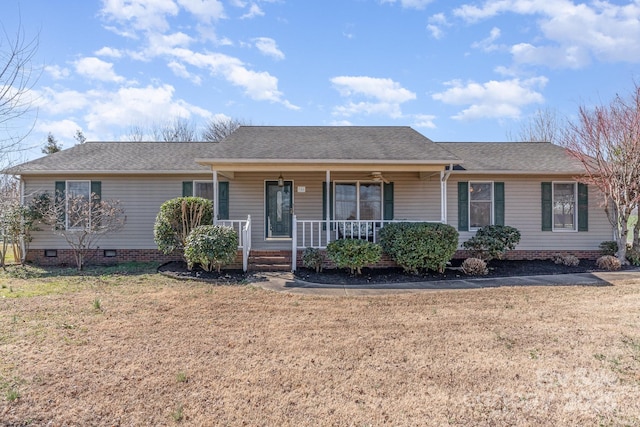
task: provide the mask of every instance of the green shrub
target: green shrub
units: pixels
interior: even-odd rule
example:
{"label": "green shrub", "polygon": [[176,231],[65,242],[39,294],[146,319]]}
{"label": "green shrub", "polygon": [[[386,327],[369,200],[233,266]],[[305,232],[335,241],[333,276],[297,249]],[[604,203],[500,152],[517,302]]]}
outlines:
{"label": "green shrub", "polygon": [[633,248],[632,245],[627,245],[626,257],[629,262],[633,265],[636,266],[640,266],[640,251],[637,251],[639,250]]}
{"label": "green shrub", "polygon": [[346,267],[350,269],[350,273],[354,275],[354,270],[357,274],[361,274],[361,268],[367,265],[376,263],[381,259],[382,251],[380,245],[365,240],[355,239],[340,239],[330,242],[327,246],[327,256],[338,268],[342,268]]}
{"label": "green shrub", "polygon": [[170,254],[176,252],[182,252],[185,247],[187,237],[192,229],[198,226],[212,223],[212,201],[210,200],[198,197],[182,197],[169,200],[163,203],[157,216],[154,227],[154,240],[157,245],[159,250],[165,254]]}
{"label": "green shrub", "polygon": [[303,254],[302,260],[304,267],[313,269],[317,272],[321,272],[323,267],[324,258],[323,254],[319,249],[315,248],[307,247]]}
{"label": "green shrub", "polygon": [[615,256],[618,250],[618,245],[616,241],[604,241],[599,244],[601,255],[605,256],[603,255]]}
{"label": "green shrub", "polygon": [[384,252],[388,254],[391,258],[407,272],[416,274],[423,269],[428,269],[442,272],[455,253],[458,245],[458,231],[450,225],[438,223],[389,223],[383,227],[380,233],[380,241]]}
{"label": "green shrub", "polygon": [[463,243],[463,247],[471,253],[474,257],[489,261],[492,259],[502,259],[507,250],[513,250],[520,241],[521,235],[519,231],[514,227],[498,225],[493,225],[480,228],[473,237]]}
{"label": "green shrub", "polygon": [[214,267],[219,273],[221,267],[234,261],[237,253],[238,242],[238,238],[237,234],[233,228],[225,226],[209,225],[202,225],[192,229],[186,240],[186,244],[184,253],[190,270],[196,264],[200,264],[205,271],[212,271]]}

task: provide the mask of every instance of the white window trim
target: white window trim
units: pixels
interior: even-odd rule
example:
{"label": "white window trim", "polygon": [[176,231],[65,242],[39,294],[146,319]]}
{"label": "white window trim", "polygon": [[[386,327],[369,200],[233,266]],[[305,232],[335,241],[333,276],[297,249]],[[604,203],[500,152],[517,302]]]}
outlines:
{"label": "white window trim", "polygon": [[[91,180],[65,180],[65,202],[64,200],[65,207],[65,225],[65,230],[73,231],[76,230],[83,230],[85,227],[69,227],[69,209],[68,205],[69,195],[69,183],[80,182],[89,183],[89,203],[91,203]],[[91,227],[91,214],[88,220],[88,224],[89,230]]]}
{"label": "white window trim", "polygon": [[[577,216],[578,210],[578,189],[576,181],[552,181],[552,232],[569,233],[578,232],[578,220]],[[555,224],[555,184],[572,184],[574,188],[574,201],[573,224],[573,229],[560,228],[556,229]]]}
{"label": "white window trim", "polygon": [[[333,212],[334,220],[336,220],[336,197],[337,196],[336,185],[343,184],[356,184],[356,206],[357,218],[353,221],[382,221],[384,217],[384,187],[383,183],[371,180],[342,180],[338,181],[333,181]],[[360,184],[376,184],[380,185],[381,192],[380,209],[380,219],[364,220],[360,219]],[[348,221],[346,220],[337,220],[338,221]]]}
{"label": "white window trim", "polygon": [[467,197],[468,201],[468,213],[467,215],[469,223],[469,231],[476,231],[483,227],[471,227],[471,206],[472,202],[471,197],[471,190],[472,184],[491,184],[490,219],[490,225],[494,225],[495,221],[494,217],[495,207],[495,196],[494,181],[468,181],[468,193]]}

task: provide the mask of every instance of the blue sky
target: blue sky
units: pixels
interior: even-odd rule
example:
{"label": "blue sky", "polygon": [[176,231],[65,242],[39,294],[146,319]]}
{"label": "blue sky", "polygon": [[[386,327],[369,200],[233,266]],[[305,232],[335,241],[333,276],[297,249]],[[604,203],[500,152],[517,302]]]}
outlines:
{"label": "blue sky", "polygon": [[28,151],[27,158],[37,157],[49,131],[67,148],[73,145],[76,128],[82,130],[88,140],[123,140],[132,126],[148,126],[181,116],[200,126],[212,118],[236,118],[257,125],[409,125],[435,141],[505,141],[539,109],[553,109],[561,116],[574,116],[579,106],[602,102],[632,89],[640,60],[640,1],[504,0],[445,1],[441,0],[82,0],[4,0],[0,21],[11,38],[19,21],[27,38],[38,36],[40,45],[34,63],[43,70],[32,91],[38,111],[35,127],[25,143],[36,148]]}

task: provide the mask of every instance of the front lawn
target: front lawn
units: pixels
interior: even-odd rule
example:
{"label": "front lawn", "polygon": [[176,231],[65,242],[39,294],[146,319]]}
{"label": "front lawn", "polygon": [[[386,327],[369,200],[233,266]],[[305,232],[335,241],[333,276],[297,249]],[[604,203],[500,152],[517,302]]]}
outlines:
{"label": "front lawn", "polygon": [[63,425],[74,426],[151,425],[398,425],[585,426],[636,425],[640,417],[640,282],[604,287],[528,287],[430,292],[372,297],[312,297],[265,291],[254,284],[218,286],[190,281],[178,281],[155,273],[153,266],[135,265],[128,268],[94,269],[80,275],[70,270],[11,268],[0,276],[0,420],[8,425]]}

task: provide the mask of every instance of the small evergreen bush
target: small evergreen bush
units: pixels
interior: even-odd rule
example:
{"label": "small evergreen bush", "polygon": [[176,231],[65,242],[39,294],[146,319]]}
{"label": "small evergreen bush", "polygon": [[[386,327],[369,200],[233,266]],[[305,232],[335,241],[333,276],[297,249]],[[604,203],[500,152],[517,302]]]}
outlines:
{"label": "small evergreen bush", "polygon": [[621,267],[621,262],[616,257],[608,255],[604,255],[597,259],[596,264],[598,268],[610,271],[619,270]]}
{"label": "small evergreen bush", "polygon": [[488,275],[488,269],[485,261],[481,259],[477,258],[468,258],[463,261],[461,268],[463,272],[468,275],[472,276],[483,275]]}
{"label": "small evergreen bush", "polygon": [[520,241],[521,236],[520,231],[513,227],[498,225],[493,225],[480,228],[473,237],[463,243],[463,247],[471,253],[474,257],[489,261],[493,259],[502,259],[507,250],[513,250]]}
{"label": "small evergreen bush", "polygon": [[340,239],[330,242],[327,246],[327,257],[339,268],[349,268],[351,274],[361,274],[361,270],[364,266],[377,263],[380,259],[382,254],[382,250],[380,245],[365,240],[355,239]]}
{"label": "small evergreen bush", "polygon": [[603,256],[605,255],[614,256],[618,250],[618,245],[616,241],[604,241],[599,244],[600,251]]}
{"label": "small evergreen bush", "polygon": [[627,259],[632,265],[636,266],[640,266],[640,252],[636,249],[635,249],[630,245],[628,245],[626,253],[626,257]]}
{"label": "small evergreen bush", "polygon": [[318,249],[309,247],[305,249],[303,255],[302,260],[304,267],[308,268],[313,269],[317,272],[322,272],[324,258],[323,253]]}
{"label": "small evergreen bush", "polygon": [[237,234],[233,228],[225,226],[209,225],[202,225],[192,229],[187,238],[184,252],[189,270],[196,264],[200,264],[205,271],[211,271],[215,268],[219,273],[221,267],[234,261],[237,253],[238,242],[238,238]]}
{"label": "small evergreen bush", "polygon": [[407,272],[417,274],[421,270],[427,269],[442,272],[457,250],[458,242],[458,231],[450,225],[438,223],[401,223],[387,223],[380,231],[380,241],[384,252],[388,254],[393,260]]}

